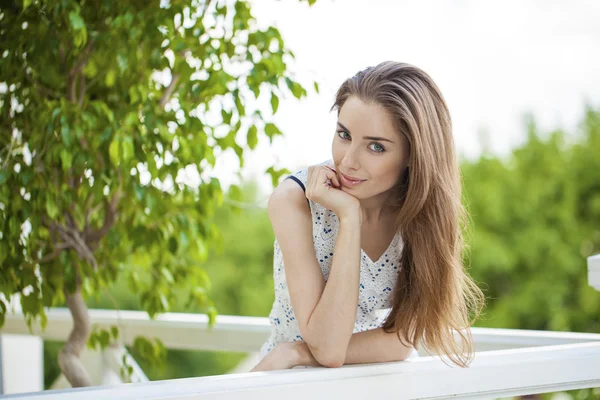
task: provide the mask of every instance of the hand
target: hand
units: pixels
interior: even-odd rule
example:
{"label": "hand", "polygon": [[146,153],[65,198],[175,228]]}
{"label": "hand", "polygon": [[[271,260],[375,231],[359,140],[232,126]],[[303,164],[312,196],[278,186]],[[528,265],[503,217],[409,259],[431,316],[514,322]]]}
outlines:
{"label": "hand", "polygon": [[296,366],[312,366],[316,367],[321,366],[312,355],[305,341],[295,341],[293,342],[281,342],[262,359],[250,372],[290,369]]}
{"label": "hand", "polygon": [[308,168],[308,174],[306,188],[306,196],[308,199],[318,203],[331,210],[341,219],[348,216],[352,217],[358,215],[360,218],[360,203],[358,199],[350,194],[341,190],[341,185],[336,171],[333,167],[333,163],[328,165],[312,166]]}
{"label": "hand", "polygon": [[297,365],[298,358],[296,342],[281,342],[274,347],[250,372],[267,371],[290,369]]}

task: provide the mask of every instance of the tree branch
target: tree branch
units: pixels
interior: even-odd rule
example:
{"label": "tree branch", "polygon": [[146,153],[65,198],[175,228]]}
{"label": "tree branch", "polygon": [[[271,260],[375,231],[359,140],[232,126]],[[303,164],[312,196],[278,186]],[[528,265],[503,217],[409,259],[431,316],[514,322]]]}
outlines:
{"label": "tree branch", "polygon": [[87,243],[83,240],[78,231],[74,228],[66,228],[58,224],[55,224],[59,235],[63,241],[67,244],[72,248],[77,251],[78,255],[84,259],[91,264],[95,271],[98,267],[97,262],[91,250]]}
{"label": "tree branch", "polygon": [[180,75],[176,73],[172,74],[172,79],[170,84],[164,93],[160,100],[160,107],[163,108],[169,100],[173,92],[174,91],[180,77]]}
{"label": "tree branch", "polygon": [[68,244],[64,243],[60,243],[57,245],[55,245],[55,249],[53,252],[46,255],[40,259],[36,262],[40,264],[52,261],[60,255],[61,251],[70,247]]}
{"label": "tree branch", "polygon": [[1,170],[5,170],[7,165],[8,165],[9,160],[11,159],[13,147],[15,140],[14,134],[13,136],[11,133],[11,139],[7,154],[3,164]]}
{"label": "tree branch", "polygon": [[76,77],[87,63],[90,57],[95,46],[95,41],[91,40],[86,46],[81,55],[75,66],[71,70],[69,73],[69,76]]}
{"label": "tree branch", "polygon": [[[83,68],[88,62],[93,50],[95,46],[95,41],[91,39],[88,43],[85,48],[82,52],[77,62],[71,69],[68,74],[68,80],[67,85],[68,89],[68,98],[71,103],[77,103],[76,86],[76,81],[78,76]],[[80,100],[83,96],[84,92],[85,91],[80,89]]]}
{"label": "tree branch", "polygon": [[83,103],[84,95],[86,87],[85,82],[85,77],[83,73],[82,73],[78,76],[80,76],[79,93],[78,105],[81,107]]}
{"label": "tree branch", "polygon": [[116,193],[107,205],[104,218],[103,226],[97,230],[87,230],[84,232],[84,236],[87,240],[87,241],[93,245],[97,244],[101,238],[105,236],[112,227],[116,221],[118,215],[117,208],[122,196],[122,186],[123,182],[120,174],[118,176],[119,182],[119,186]]}

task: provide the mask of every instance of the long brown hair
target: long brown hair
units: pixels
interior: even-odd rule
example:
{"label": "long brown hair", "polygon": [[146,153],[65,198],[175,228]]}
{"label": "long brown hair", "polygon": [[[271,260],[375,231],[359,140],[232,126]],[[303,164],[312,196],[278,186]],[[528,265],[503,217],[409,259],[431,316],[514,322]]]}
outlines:
{"label": "long brown hair", "polygon": [[474,357],[473,339],[469,327],[480,316],[485,300],[483,293],[466,272],[462,259],[464,247],[463,231],[466,227],[466,212],[461,202],[461,178],[453,140],[450,114],[441,92],[428,74],[413,65],[388,61],[362,71],[345,81],[338,90],[332,110],[339,111],[349,96],[356,96],[363,101],[380,104],[390,113],[400,133],[406,137],[409,147],[409,165],[398,184],[389,204],[397,208],[396,226],[404,242],[401,258],[402,267],[395,288],[392,308],[382,327],[387,332],[396,332],[403,343],[402,335],[416,349],[422,341],[426,348],[440,355],[445,355],[458,366],[467,367]]}

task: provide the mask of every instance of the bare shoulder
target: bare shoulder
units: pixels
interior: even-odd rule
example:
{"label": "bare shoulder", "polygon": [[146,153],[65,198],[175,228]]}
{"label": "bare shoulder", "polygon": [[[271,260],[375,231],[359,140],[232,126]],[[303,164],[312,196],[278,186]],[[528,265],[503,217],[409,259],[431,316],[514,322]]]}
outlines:
{"label": "bare shoulder", "polygon": [[286,179],[277,186],[269,198],[268,204],[268,208],[270,219],[274,215],[278,214],[282,212],[289,213],[291,212],[298,215],[310,216],[310,211],[304,191],[298,184],[298,183],[291,179]]}

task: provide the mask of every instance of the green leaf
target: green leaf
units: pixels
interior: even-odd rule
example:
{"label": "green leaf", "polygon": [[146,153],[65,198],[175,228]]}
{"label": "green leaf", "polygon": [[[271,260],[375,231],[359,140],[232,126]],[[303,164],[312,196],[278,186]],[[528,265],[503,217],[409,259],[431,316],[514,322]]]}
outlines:
{"label": "green leaf", "polygon": [[150,361],[154,360],[153,354],[154,354],[152,343],[146,338],[141,336],[137,336],[134,340],[133,346],[135,349],[144,360]]}
{"label": "green leaf", "polygon": [[69,20],[74,30],[80,30],[84,28],[85,28],[85,24],[83,20],[79,14],[73,11],[69,13]]}
{"label": "green leaf", "polygon": [[210,307],[207,312],[207,314],[209,318],[209,326],[211,327],[215,324],[217,315],[217,311],[215,307]]}
{"label": "green leaf", "polygon": [[237,91],[232,95],[234,96],[234,100],[238,113],[240,117],[244,117],[246,115],[245,108],[242,103],[241,98],[241,94],[240,96],[239,91]]}
{"label": "green leaf", "polygon": [[302,98],[301,97],[306,95],[306,92],[304,88],[298,83],[293,81],[289,78],[285,78],[286,83],[288,87],[294,96],[298,99]]}
{"label": "green leaf", "polygon": [[55,219],[59,214],[59,210],[51,196],[47,195],[46,198],[46,212],[49,218],[51,219]]}
{"label": "green leaf", "polygon": [[281,176],[292,174],[290,173],[292,172],[285,168],[277,170],[273,167],[269,167],[266,171],[266,173],[270,174],[272,180],[272,184],[274,188],[278,186],[279,182]]}
{"label": "green leaf", "polygon": [[5,304],[3,300],[0,300],[0,329],[4,324],[5,323],[6,311],[7,309]]}
{"label": "green leaf", "polygon": [[250,149],[254,149],[257,146],[258,142],[258,131],[257,126],[253,125],[249,128],[247,136],[247,142],[250,148]]}
{"label": "green leaf", "polygon": [[65,149],[64,149],[60,151],[60,156],[63,170],[66,171],[72,166],[72,161],[73,157],[72,153]]}
{"label": "green leaf", "polygon": [[278,96],[274,93],[271,93],[271,101],[272,111],[274,115],[277,111],[279,106],[279,100]]}
{"label": "green leaf", "polygon": [[114,86],[116,79],[116,74],[114,70],[112,69],[106,73],[105,82],[105,84],[109,87],[110,87]]}
{"label": "green leaf", "polygon": [[319,93],[319,84],[315,81],[313,82],[316,93]]}
{"label": "green leaf", "polygon": [[112,141],[109,147],[109,154],[111,161],[114,166],[118,166],[120,162],[120,142],[119,137],[115,136]]}
{"label": "green leaf", "polygon": [[3,170],[1,171],[0,172],[0,185],[4,184],[8,179],[9,174],[7,170]]}
{"label": "green leaf", "polygon": [[134,153],[134,147],[133,140],[131,136],[125,136],[122,141],[122,144],[121,148],[122,152],[121,154],[121,158],[124,162],[128,162],[133,157]]}
{"label": "green leaf", "polygon": [[71,136],[70,132],[69,127],[66,123],[63,123],[61,127],[61,137],[65,146],[70,147],[71,145]]}
{"label": "green leaf", "polygon": [[30,314],[37,315],[43,309],[43,305],[38,296],[38,293],[35,291],[26,296],[22,294],[20,298],[20,303],[24,314]]}
{"label": "green leaf", "polygon": [[228,197],[232,200],[239,202],[243,201],[243,195],[241,190],[239,186],[234,184],[231,184],[228,190]]}
{"label": "green leaf", "polygon": [[282,135],[282,133],[277,127],[277,126],[272,123],[267,123],[265,126],[265,132],[269,138],[271,143],[273,142],[273,138],[278,135]]}
{"label": "green leaf", "polygon": [[199,261],[201,262],[205,262],[208,258],[208,253],[209,255],[208,248],[207,248],[203,239],[199,238],[196,243],[198,249],[198,253]]}
{"label": "green leaf", "polygon": [[225,124],[230,124],[231,120],[232,114],[223,109],[222,108],[221,113],[224,125]]}
{"label": "green leaf", "polygon": [[170,237],[168,241],[168,249],[172,254],[176,254],[177,252],[178,246],[177,239],[174,237]]}
{"label": "green leaf", "polygon": [[136,87],[132,86],[131,86],[128,91],[130,99],[130,104],[133,104],[138,102],[140,98],[136,89]]}
{"label": "green leaf", "polygon": [[[40,319],[40,326],[43,332],[46,328],[48,323],[48,319],[45,311],[42,307],[41,310],[39,317]],[[1,323],[0,326],[2,326]]]}
{"label": "green leaf", "polygon": [[161,273],[167,283],[172,284],[175,282],[174,278],[171,272],[168,268],[163,267],[162,269],[161,267]]}
{"label": "green leaf", "polygon": [[114,340],[118,340],[119,336],[119,330],[117,326],[111,326],[110,329],[111,335]]}
{"label": "green leaf", "polygon": [[98,340],[100,344],[102,349],[104,349],[108,347],[110,343],[110,334],[106,329],[105,331],[104,329],[99,331],[98,336]]}

